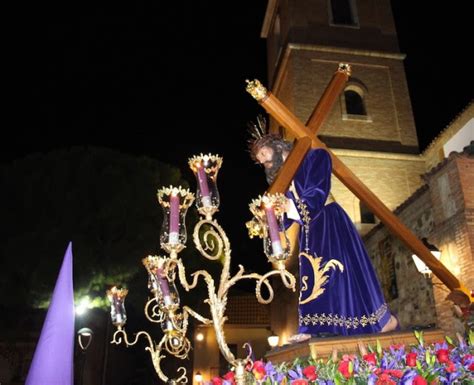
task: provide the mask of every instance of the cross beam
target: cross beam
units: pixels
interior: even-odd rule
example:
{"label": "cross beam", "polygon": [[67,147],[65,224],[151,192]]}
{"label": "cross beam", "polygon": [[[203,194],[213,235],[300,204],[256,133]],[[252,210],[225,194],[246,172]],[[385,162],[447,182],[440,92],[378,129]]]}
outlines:
{"label": "cross beam", "polygon": [[[315,133],[324,121],[325,116],[320,117],[317,112],[318,108],[320,113],[324,108],[327,116],[328,106],[331,107],[340,91],[334,96],[335,92],[329,92],[326,88],[324,100],[319,102],[310,118],[308,123],[312,125],[313,131],[306,126],[297,118],[279,101],[277,97],[267,90],[257,79],[247,84],[247,90],[259,103],[272,116],[284,127],[290,130],[298,138],[295,148],[290,154],[288,158],[292,162],[286,162],[269,192],[279,192],[284,193],[288,187],[306,153],[309,149],[307,137],[311,140],[311,147],[316,148],[323,148],[331,155],[334,175],[372,211],[387,227],[397,237],[423,261],[432,271],[452,292],[456,302],[465,305],[474,302],[470,292],[441,262],[437,260],[418,238],[386,207],[382,201],[363,184],[351,170],[316,137]],[[338,82],[339,87],[341,78],[337,76]],[[277,181],[280,177],[282,181]]]}

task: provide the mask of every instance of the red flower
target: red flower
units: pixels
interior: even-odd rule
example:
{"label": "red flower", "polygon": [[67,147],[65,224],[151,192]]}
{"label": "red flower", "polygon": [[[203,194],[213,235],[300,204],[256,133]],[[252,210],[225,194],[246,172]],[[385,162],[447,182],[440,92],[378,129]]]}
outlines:
{"label": "red flower", "polygon": [[449,351],[446,349],[439,349],[436,353],[437,358],[440,363],[448,363],[449,361]]}
{"label": "red flower", "polygon": [[312,381],[316,380],[318,377],[315,366],[309,366],[303,369],[303,373],[305,377]]}
{"label": "red flower", "polygon": [[339,372],[347,379],[351,377],[352,372],[352,368],[350,368],[350,361],[348,361],[342,360],[344,361],[340,361],[338,368]]}
{"label": "red flower", "polygon": [[298,379],[293,381],[290,383],[293,385],[308,385],[308,381],[304,379]]}
{"label": "red flower", "polygon": [[376,385],[396,385],[395,381],[393,381],[390,377],[389,373],[385,372],[381,374],[377,380]]}
{"label": "red flower", "polygon": [[427,380],[422,377],[418,375],[413,379],[412,385],[427,385]]}
{"label": "red flower", "polygon": [[470,364],[468,368],[470,371],[474,371],[474,362]]}
{"label": "red flower", "polygon": [[235,384],[235,375],[233,371],[228,371],[223,377],[223,379],[232,383],[233,384]]}
{"label": "red flower", "polygon": [[390,375],[395,377],[397,378],[401,378],[403,375],[403,371],[395,369],[390,369],[392,370],[386,370],[386,373],[390,374]]}
{"label": "red flower", "polygon": [[212,385],[222,385],[223,381],[222,379],[218,377],[214,377],[213,379],[212,377],[211,383],[212,381]]}
{"label": "red flower", "polygon": [[372,365],[376,365],[377,363],[377,361],[375,353],[364,354],[363,358],[366,362]]}
{"label": "red flower", "polygon": [[417,357],[417,353],[411,352],[413,353],[408,353],[406,356],[406,365],[411,367],[415,367],[416,365]]}
{"label": "red flower", "polygon": [[453,362],[452,361],[448,361],[447,365],[446,370],[448,373],[452,373],[456,371],[456,368]]}
{"label": "red flower", "polygon": [[252,372],[257,380],[262,380],[265,376],[266,375],[265,364],[261,361],[260,360],[254,362]]}

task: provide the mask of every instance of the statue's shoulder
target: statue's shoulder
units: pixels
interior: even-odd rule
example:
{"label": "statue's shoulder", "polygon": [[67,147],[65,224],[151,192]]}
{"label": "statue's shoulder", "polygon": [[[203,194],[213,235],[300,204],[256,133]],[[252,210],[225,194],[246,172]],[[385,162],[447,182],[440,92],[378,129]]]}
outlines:
{"label": "statue's shoulder", "polygon": [[312,149],[309,151],[308,152],[305,158],[306,161],[312,161],[324,159],[329,157],[329,155],[328,151],[322,148],[315,148],[317,149]]}

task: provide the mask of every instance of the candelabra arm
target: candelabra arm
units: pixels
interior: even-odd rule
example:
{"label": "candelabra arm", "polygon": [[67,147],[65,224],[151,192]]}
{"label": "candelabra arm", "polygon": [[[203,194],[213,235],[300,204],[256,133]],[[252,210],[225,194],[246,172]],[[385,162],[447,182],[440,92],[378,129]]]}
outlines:
{"label": "candelabra arm", "polygon": [[212,320],[209,319],[202,316],[198,313],[189,307],[187,306],[183,306],[183,314],[185,314],[187,313],[195,318],[199,321],[206,325],[210,325],[212,324]]}
{"label": "candelabra arm", "polygon": [[[262,275],[256,273],[244,274],[244,267],[241,265],[239,265],[239,270],[234,277],[229,280],[226,285],[227,291],[232,286],[238,281],[242,279],[254,279],[257,281],[256,286],[256,295],[259,302],[263,304],[268,304],[273,300],[274,296],[274,292],[272,287],[268,279],[270,276],[279,274],[285,287],[292,289],[294,292],[296,289],[296,280],[294,276],[284,268],[284,264],[278,266],[278,269],[273,270],[269,272],[262,276]],[[265,285],[269,293],[268,298],[263,298],[261,294],[261,289],[262,285]]]}
{"label": "candelabra arm", "polygon": [[294,292],[296,291],[296,280],[293,274],[292,274],[285,269],[286,270],[280,270],[280,274],[281,278],[282,281],[285,286],[286,287]]}
{"label": "candelabra arm", "polygon": [[122,343],[122,339],[123,337],[123,341],[127,347],[135,345],[140,337],[143,336],[147,339],[148,343],[148,345],[147,349],[153,349],[154,344],[152,340],[150,335],[147,332],[141,331],[136,334],[134,339],[131,343],[128,339],[128,335],[124,328],[119,327],[115,332],[113,335],[112,339],[111,344],[115,344],[118,345]]}
{"label": "candelabra arm", "polygon": [[156,298],[155,297],[149,300],[148,300],[146,304],[144,309],[144,313],[146,317],[150,322],[157,323],[161,323],[164,319],[164,313],[159,310],[159,304]]}
{"label": "candelabra arm", "polygon": [[201,219],[194,227],[193,238],[196,249],[206,258],[213,261],[221,259],[223,260],[223,266],[221,274],[218,294],[218,298],[222,298],[222,293],[225,292],[224,284],[228,281],[230,266],[230,258],[231,252],[230,243],[222,227],[218,224],[216,220]]}
{"label": "candelabra arm", "polygon": [[166,339],[164,335],[154,352],[150,351],[152,358],[152,362],[156,372],[162,381],[168,384],[187,384],[188,380],[186,374],[186,370],[184,367],[180,367],[176,370],[183,373],[176,379],[171,379],[162,372],[161,365],[161,360],[167,356],[161,354],[161,352]]}
{"label": "candelabra arm", "polygon": [[186,291],[188,291],[196,287],[198,282],[199,276],[203,276],[205,281],[209,287],[210,284],[213,290],[214,288],[214,282],[211,276],[208,272],[204,270],[200,270],[195,272],[191,275],[192,279],[192,283],[188,283],[186,277],[186,273],[184,265],[181,259],[172,261],[178,266],[178,273],[180,282]]}
{"label": "candelabra arm", "polygon": [[135,345],[138,341],[141,336],[145,337],[149,345],[145,347],[145,350],[150,352],[150,353],[155,370],[161,380],[165,382],[165,383],[169,381],[173,382],[173,381],[177,384],[186,384],[187,382],[186,371],[184,367],[181,367],[177,370],[183,372],[180,377],[175,380],[171,380],[165,375],[161,369],[161,360],[166,356],[161,354],[162,348],[166,340],[166,336],[163,336],[159,344],[155,348],[155,346],[151,337],[147,332],[141,331],[136,334],[134,340],[129,342],[128,335],[124,329],[119,327],[113,335],[111,343],[112,344],[120,345],[123,341],[127,347]]}

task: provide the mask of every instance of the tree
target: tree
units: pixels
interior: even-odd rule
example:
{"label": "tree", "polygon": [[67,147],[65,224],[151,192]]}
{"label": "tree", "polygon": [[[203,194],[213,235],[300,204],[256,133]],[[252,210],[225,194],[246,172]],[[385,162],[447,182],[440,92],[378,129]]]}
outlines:
{"label": "tree", "polygon": [[41,306],[48,300],[60,267],[61,259],[69,241],[73,241],[74,269],[74,283],[76,295],[87,294],[104,299],[105,285],[130,282],[139,270],[147,278],[140,261],[145,255],[159,253],[159,233],[162,215],[156,196],[156,190],[162,186],[175,185],[187,186],[178,169],[146,157],[136,157],[105,148],[76,148],[59,150],[44,154],[34,154],[1,168],[2,187],[0,203],[5,227],[1,234],[0,250],[0,300],[2,304],[13,306]]}

